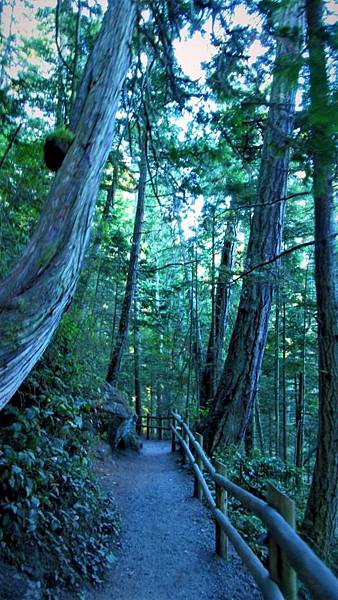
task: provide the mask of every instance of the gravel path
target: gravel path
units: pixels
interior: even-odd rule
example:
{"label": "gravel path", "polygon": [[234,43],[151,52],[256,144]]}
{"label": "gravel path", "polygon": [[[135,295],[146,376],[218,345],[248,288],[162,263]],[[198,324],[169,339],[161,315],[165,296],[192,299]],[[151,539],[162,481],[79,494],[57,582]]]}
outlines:
{"label": "gravel path", "polygon": [[168,442],[145,442],[141,454],[122,452],[106,458],[98,467],[106,488],[112,490],[122,515],[122,547],[116,562],[112,568],[104,588],[91,592],[86,597],[90,600],[261,600],[261,595],[252,579],[237,556],[232,553],[227,564],[214,554],[214,526],[207,508],[192,497],[193,480],[177,462],[177,457],[171,453]]}

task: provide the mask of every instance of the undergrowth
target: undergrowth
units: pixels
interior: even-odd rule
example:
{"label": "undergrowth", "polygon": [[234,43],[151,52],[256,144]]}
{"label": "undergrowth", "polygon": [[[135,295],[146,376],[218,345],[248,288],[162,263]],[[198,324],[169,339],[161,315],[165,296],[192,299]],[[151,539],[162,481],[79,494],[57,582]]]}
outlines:
{"label": "undergrowth", "polygon": [[57,599],[61,589],[71,586],[74,599],[86,580],[92,583],[100,583],[108,564],[114,559],[112,548],[118,534],[119,520],[112,500],[100,487],[93,477],[90,458],[90,450],[96,440],[91,421],[95,411],[92,400],[71,392],[69,384],[64,384],[63,377],[70,366],[57,367],[49,365],[47,358],[27,381],[11,405],[3,409],[0,430],[0,479],[1,493],[0,516],[0,550],[3,558],[40,583],[43,597]]}
{"label": "undergrowth", "polygon": [[[232,481],[261,499],[266,500],[267,485],[271,484],[294,500],[296,504],[297,514],[297,520],[300,524],[304,510],[307,492],[307,487],[301,479],[300,472],[293,465],[287,464],[275,457],[263,456],[260,451],[256,450],[249,456],[243,454],[233,447],[228,452],[220,454],[215,457],[226,465],[228,478]],[[254,552],[266,565],[267,559],[267,552],[266,529],[260,519],[245,509],[240,502],[230,495],[227,503],[229,515],[231,521]]]}

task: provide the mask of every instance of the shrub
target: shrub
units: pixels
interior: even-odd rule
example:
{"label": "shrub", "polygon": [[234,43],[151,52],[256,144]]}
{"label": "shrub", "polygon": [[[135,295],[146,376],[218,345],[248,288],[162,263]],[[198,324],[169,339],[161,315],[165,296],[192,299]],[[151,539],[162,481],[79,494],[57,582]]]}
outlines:
{"label": "shrub", "polygon": [[[24,397],[28,406],[8,406],[2,413],[2,425],[0,429],[0,483],[2,491],[0,509],[0,548],[5,559],[42,583],[45,598],[58,598],[58,589],[71,584],[73,590],[79,590],[84,579],[94,583],[101,582],[106,566],[113,560],[112,543],[118,532],[119,520],[111,498],[104,493],[93,477],[89,452],[95,440],[93,433],[85,429],[84,422],[88,420],[93,410],[92,403],[65,392],[61,379],[54,381],[49,394],[46,382],[46,366],[32,376]],[[44,379],[43,394],[38,386],[41,375]],[[54,377],[50,370],[48,382]],[[28,389],[40,391],[29,394]]]}
{"label": "shrub", "polygon": [[[300,517],[304,509],[306,496],[305,491],[305,486],[301,481],[300,472],[292,465],[285,463],[278,458],[265,456],[256,450],[249,456],[243,455],[235,448],[231,448],[225,453],[220,454],[216,456],[227,466],[227,477],[240,486],[265,501],[267,484],[270,483],[296,501],[297,512]],[[228,505],[229,509],[229,517],[248,544],[265,564],[267,557],[267,549],[263,541],[266,529],[260,519],[248,511],[234,498],[230,496]],[[300,482],[297,489],[296,482]]]}

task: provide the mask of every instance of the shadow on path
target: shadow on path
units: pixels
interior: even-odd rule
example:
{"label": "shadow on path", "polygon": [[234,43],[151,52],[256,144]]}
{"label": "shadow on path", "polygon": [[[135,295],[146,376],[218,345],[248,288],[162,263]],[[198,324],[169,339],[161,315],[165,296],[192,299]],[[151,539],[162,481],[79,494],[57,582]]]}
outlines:
{"label": "shadow on path", "polygon": [[214,526],[207,508],[192,497],[193,481],[179,465],[176,456],[171,453],[169,442],[146,441],[140,455],[133,452],[118,452],[99,467],[106,488],[114,493],[122,518],[122,548],[103,588],[88,594],[87,600],[258,600],[262,597],[255,584],[237,556],[232,554],[227,564],[214,554]]}

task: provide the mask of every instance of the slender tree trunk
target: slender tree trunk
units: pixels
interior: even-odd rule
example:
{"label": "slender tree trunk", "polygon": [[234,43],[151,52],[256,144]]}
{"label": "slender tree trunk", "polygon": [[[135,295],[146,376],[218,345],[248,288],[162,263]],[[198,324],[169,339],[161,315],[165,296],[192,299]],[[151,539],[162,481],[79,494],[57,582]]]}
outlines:
{"label": "slender tree trunk", "polygon": [[2,45],[3,36],[2,27],[3,10],[4,4],[4,0],[0,0],[0,41]]}
{"label": "slender tree trunk", "polygon": [[286,309],[285,300],[282,303],[282,417],[283,429],[282,433],[283,437],[282,455],[284,462],[287,462],[287,446],[288,442],[287,427],[287,407],[286,384]]}
{"label": "slender tree trunk", "polygon": [[275,346],[274,369],[274,399],[275,421],[275,449],[276,457],[280,457],[280,380],[279,357],[279,294],[278,283],[277,285],[277,290],[275,308],[276,306],[275,319]]}
{"label": "slender tree trunk", "polygon": [[[237,316],[223,371],[208,418],[204,424],[203,430],[206,449],[210,452],[221,444],[240,443],[243,438],[254,404],[263,356],[271,307],[274,281],[274,268],[269,266],[252,272],[244,279]],[[278,25],[288,27],[293,33],[291,37],[285,35],[278,40],[276,55],[276,67],[273,78],[268,119],[265,132],[257,194],[260,206],[255,207],[247,253],[246,268],[249,269],[276,256],[280,252],[284,218],[285,203],[281,199],[286,197],[290,144],[294,123],[296,83],[290,84],[278,67],[288,61],[298,60],[301,36],[299,2],[292,1],[285,10],[279,12]]]}
{"label": "slender tree trunk", "polygon": [[[0,289],[0,407],[5,405],[34,366],[48,345],[64,311],[72,299],[76,286],[89,237],[100,177],[110,149],[114,130],[114,119],[130,58],[129,48],[135,15],[134,4],[131,0],[110,3],[89,63],[93,85],[85,93],[80,84],[80,95],[75,102],[74,110],[78,111],[74,121],[77,125],[75,138],[61,167],[56,175],[39,223],[27,248],[18,264],[2,283]],[[84,80],[88,77],[85,71]]]}
{"label": "slender tree trunk", "polygon": [[81,36],[81,22],[82,4],[82,0],[77,0],[77,10],[75,31],[74,48],[74,52],[72,68],[72,79],[71,90],[70,107],[70,111],[72,111],[77,86],[78,72],[78,65],[80,48]]}
{"label": "slender tree trunk", "polygon": [[[161,295],[160,275],[159,271],[156,271],[156,282],[155,295],[156,311],[159,319],[160,317]],[[159,400],[157,407],[157,412],[160,416],[162,409],[162,403],[163,387],[162,378],[163,377],[159,376],[155,379],[157,380],[156,390],[157,396]],[[161,329],[159,333],[158,357],[157,364],[161,365],[163,357],[163,333]],[[167,325],[169,328],[169,323]]]}
{"label": "slender tree trunk", "polygon": [[0,160],[0,169],[1,169],[13,145],[17,138],[22,126],[21,122],[16,128],[12,135],[6,148]]}
{"label": "slender tree trunk", "polygon": [[[202,349],[200,328],[199,321],[194,309],[196,302],[194,285],[193,268],[190,276],[188,264],[188,256],[182,222],[179,202],[176,198],[174,201],[174,211],[177,224],[180,243],[180,247],[184,264],[184,271],[185,281],[188,291],[188,296],[190,317],[193,321],[192,329],[195,334],[192,346],[196,368],[196,372],[200,372],[202,356]],[[194,322],[196,317],[196,323]]]}
{"label": "slender tree trunk", "polygon": [[264,439],[261,420],[259,403],[257,397],[255,404],[255,420],[258,437],[262,454],[265,454],[265,448]]}
{"label": "slender tree trunk", "polygon": [[146,185],[147,164],[146,151],[146,135],[144,132],[141,144],[140,170],[137,199],[137,204],[132,242],[125,293],[122,307],[117,335],[106,378],[107,382],[117,387],[120,372],[122,357],[128,334],[131,308],[135,289],[138,264],[140,250],[142,229],[144,210],[144,205]]}
{"label": "slender tree trunk", "polygon": [[301,468],[303,467],[303,446],[304,424],[304,378],[303,371],[299,373],[298,385],[296,388],[297,392],[296,399],[296,409],[295,414],[296,434],[295,459],[295,463],[296,467]]}
{"label": "slender tree trunk", "polygon": [[[139,418],[142,414],[142,396],[141,373],[140,361],[141,353],[140,319],[139,297],[138,290],[138,281],[136,281],[134,299],[134,377],[135,399],[135,411]],[[138,426],[138,433],[140,433],[140,429]]]}
{"label": "slender tree trunk", "polygon": [[323,3],[319,0],[306,0],[306,8],[310,77],[310,91],[311,105],[310,114],[312,134],[311,138],[313,165],[313,191],[315,207],[315,277],[317,300],[319,364],[319,418],[318,443],[313,478],[304,519],[303,530],[306,537],[324,560],[330,560],[330,549],[335,536],[338,512],[338,404],[337,400],[338,396],[337,305],[337,270],[335,252],[335,234],[333,194],[332,181],[334,169],[334,147],[332,135],[335,128],[329,121],[332,109],[330,103],[325,51],[325,35],[322,24]]}
{"label": "slender tree trunk", "polygon": [[230,304],[231,292],[229,277],[233,267],[235,245],[236,233],[236,228],[233,223],[229,223],[226,229],[224,239],[217,283],[212,308],[212,319],[207,350],[205,360],[204,368],[202,372],[200,390],[200,403],[201,407],[206,407],[213,397],[218,381],[220,364],[224,339],[225,328]]}

